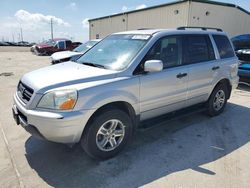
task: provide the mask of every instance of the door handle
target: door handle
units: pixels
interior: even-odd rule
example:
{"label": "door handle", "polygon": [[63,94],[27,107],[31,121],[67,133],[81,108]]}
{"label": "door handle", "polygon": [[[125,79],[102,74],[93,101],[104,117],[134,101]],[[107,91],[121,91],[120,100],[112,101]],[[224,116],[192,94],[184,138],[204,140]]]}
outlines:
{"label": "door handle", "polygon": [[214,66],[212,69],[213,71],[219,69],[221,67],[217,66]]}
{"label": "door handle", "polygon": [[187,76],[187,73],[179,73],[179,74],[175,76],[180,79]]}

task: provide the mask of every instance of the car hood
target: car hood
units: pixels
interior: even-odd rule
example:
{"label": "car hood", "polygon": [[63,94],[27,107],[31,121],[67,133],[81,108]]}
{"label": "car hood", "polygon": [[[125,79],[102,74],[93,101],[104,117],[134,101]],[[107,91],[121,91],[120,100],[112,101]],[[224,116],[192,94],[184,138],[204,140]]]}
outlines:
{"label": "car hood", "polygon": [[61,87],[77,84],[102,80],[115,78],[117,71],[110,70],[84,65],[69,61],[67,62],[42,68],[31,72],[24,75],[21,80],[23,83],[31,88],[37,93],[42,93],[48,90],[56,88]]}
{"label": "car hood", "polygon": [[63,51],[61,52],[57,52],[51,55],[52,60],[56,61],[59,60],[72,57],[73,56],[77,55],[81,55],[83,53],[71,51]]}
{"label": "car hood", "polygon": [[47,48],[52,47],[54,46],[44,43],[39,44],[35,45],[40,48]]}

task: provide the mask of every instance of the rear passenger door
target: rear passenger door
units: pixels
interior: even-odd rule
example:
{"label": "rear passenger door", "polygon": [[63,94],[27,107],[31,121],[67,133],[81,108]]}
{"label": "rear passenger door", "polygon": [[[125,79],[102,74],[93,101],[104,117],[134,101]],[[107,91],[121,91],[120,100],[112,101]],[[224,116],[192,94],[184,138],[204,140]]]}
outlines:
{"label": "rear passenger door", "polygon": [[218,69],[218,64],[215,59],[215,55],[211,41],[209,35],[205,35],[186,35],[184,41],[184,53],[183,64],[187,65],[188,73],[188,95],[187,106],[191,106],[191,105],[203,102],[207,99],[210,92],[213,80],[216,76]]}

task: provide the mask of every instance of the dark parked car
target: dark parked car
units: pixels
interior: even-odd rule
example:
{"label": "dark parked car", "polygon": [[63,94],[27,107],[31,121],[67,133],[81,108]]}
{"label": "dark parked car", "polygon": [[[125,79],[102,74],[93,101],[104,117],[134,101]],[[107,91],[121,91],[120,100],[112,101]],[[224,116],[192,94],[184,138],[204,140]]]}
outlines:
{"label": "dark parked car", "polygon": [[240,60],[246,61],[250,61],[250,34],[242,34],[244,35],[239,35],[232,38],[231,40],[234,46],[236,54]]}
{"label": "dark parked car", "polygon": [[68,39],[62,38],[57,38],[55,39],[46,41],[46,42],[38,44],[34,46],[32,46],[31,51],[34,51],[35,54],[40,55],[50,55],[54,53],[59,51],[72,50],[77,47],[80,43],[78,42],[75,43]]}
{"label": "dark parked car", "polygon": [[244,62],[244,61],[239,65],[239,69],[238,74],[240,78],[240,81],[250,83],[250,62]]}
{"label": "dark parked car", "polygon": [[231,40],[234,46],[235,50],[235,52],[240,61],[239,70],[238,75],[239,73],[240,80],[246,82],[250,82],[250,34],[242,34],[244,35],[239,35],[232,38]]}
{"label": "dark parked car", "polygon": [[7,42],[0,42],[0,46],[9,46],[9,43]]}

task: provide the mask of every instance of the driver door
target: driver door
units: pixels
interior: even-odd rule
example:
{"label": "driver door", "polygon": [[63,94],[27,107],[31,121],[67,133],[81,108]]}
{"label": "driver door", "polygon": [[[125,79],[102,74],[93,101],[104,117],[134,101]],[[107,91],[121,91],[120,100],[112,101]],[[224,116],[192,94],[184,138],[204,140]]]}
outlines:
{"label": "driver door", "polygon": [[160,39],[156,42],[145,57],[141,65],[143,67],[145,61],[150,60],[161,60],[163,63],[163,70],[159,72],[149,73],[144,73],[139,76],[140,80],[140,100],[141,120],[149,119],[149,118],[164,114],[181,108],[186,107],[187,94],[188,70],[182,64],[182,36],[169,36]]}

